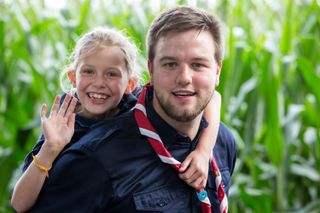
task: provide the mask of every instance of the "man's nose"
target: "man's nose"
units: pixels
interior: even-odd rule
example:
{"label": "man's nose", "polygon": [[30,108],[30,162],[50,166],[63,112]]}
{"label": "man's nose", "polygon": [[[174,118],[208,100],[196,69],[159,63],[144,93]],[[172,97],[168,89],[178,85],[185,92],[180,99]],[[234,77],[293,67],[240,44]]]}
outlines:
{"label": "man's nose", "polygon": [[179,70],[178,75],[176,79],[176,83],[182,85],[186,85],[191,83],[192,81],[193,71],[189,66],[185,64],[186,65],[182,65]]}

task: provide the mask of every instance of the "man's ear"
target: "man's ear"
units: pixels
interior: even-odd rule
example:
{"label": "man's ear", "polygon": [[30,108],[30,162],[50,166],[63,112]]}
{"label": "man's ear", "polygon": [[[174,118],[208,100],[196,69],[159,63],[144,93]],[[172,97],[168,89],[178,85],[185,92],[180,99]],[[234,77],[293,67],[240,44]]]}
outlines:
{"label": "man's ear", "polygon": [[70,70],[67,71],[67,74],[69,79],[71,83],[74,88],[76,87],[76,74],[75,70],[70,69]]}
{"label": "man's ear", "polygon": [[218,86],[219,84],[219,80],[222,66],[222,62],[220,62],[217,68],[216,73],[216,79],[215,86]]}
{"label": "man's ear", "polygon": [[149,59],[147,63],[148,63],[147,66],[148,64],[148,69],[150,78],[150,82],[152,82],[152,71],[153,73],[152,63]]}
{"label": "man's ear", "polygon": [[127,87],[125,91],[125,94],[128,94],[132,92],[136,87],[138,83],[139,79],[138,77],[134,76],[135,77],[131,77],[128,83]]}

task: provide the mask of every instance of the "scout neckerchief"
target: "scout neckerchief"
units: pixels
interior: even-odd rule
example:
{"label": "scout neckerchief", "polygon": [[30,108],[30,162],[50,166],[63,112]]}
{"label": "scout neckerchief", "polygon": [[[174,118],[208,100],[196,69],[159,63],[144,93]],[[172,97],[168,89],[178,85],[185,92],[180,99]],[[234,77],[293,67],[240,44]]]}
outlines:
{"label": "scout neckerchief", "polygon": [[[157,154],[163,163],[169,164],[176,170],[180,169],[181,163],[173,157],[165,147],[160,137],[155,130],[149,121],[147,117],[145,106],[146,93],[147,89],[152,87],[149,85],[143,86],[143,88],[136,105],[134,108],[134,113],[135,119],[137,123],[141,134],[146,136],[152,147]],[[218,198],[220,205],[220,213],[226,213],[228,210],[228,206],[227,197],[224,190],[222,183],[222,178],[219,169],[212,154],[210,160],[212,168],[214,173],[216,186],[218,194]],[[197,196],[201,203],[202,212],[207,213],[211,212],[211,204],[206,192],[203,188],[197,191]]]}

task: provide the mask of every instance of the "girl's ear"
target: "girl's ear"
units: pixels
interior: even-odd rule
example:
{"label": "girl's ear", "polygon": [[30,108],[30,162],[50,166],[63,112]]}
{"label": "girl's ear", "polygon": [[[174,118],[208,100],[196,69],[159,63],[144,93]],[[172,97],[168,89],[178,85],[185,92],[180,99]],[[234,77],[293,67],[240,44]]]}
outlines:
{"label": "girl's ear", "polygon": [[67,71],[67,74],[69,79],[71,83],[74,88],[76,87],[76,75],[75,70],[70,69],[70,70]]}
{"label": "girl's ear", "polygon": [[135,77],[131,77],[128,83],[127,87],[125,91],[125,94],[128,94],[132,92],[136,87],[138,83],[138,79],[139,81],[138,77],[134,76]]}

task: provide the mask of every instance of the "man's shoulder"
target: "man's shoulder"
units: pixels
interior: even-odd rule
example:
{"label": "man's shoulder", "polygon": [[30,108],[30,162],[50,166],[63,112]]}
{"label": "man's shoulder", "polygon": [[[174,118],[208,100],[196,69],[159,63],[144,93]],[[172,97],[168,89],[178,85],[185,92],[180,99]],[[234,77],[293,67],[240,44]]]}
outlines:
{"label": "man's shoulder", "polygon": [[236,143],[235,138],[231,130],[228,126],[221,122],[220,123],[217,139],[216,146],[214,147],[226,148],[233,151],[236,149]]}
{"label": "man's shoulder", "polygon": [[235,141],[234,137],[230,128],[222,122],[220,122],[220,124],[218,134],[218,139],[224,141],[233,141],[233,142]]}

